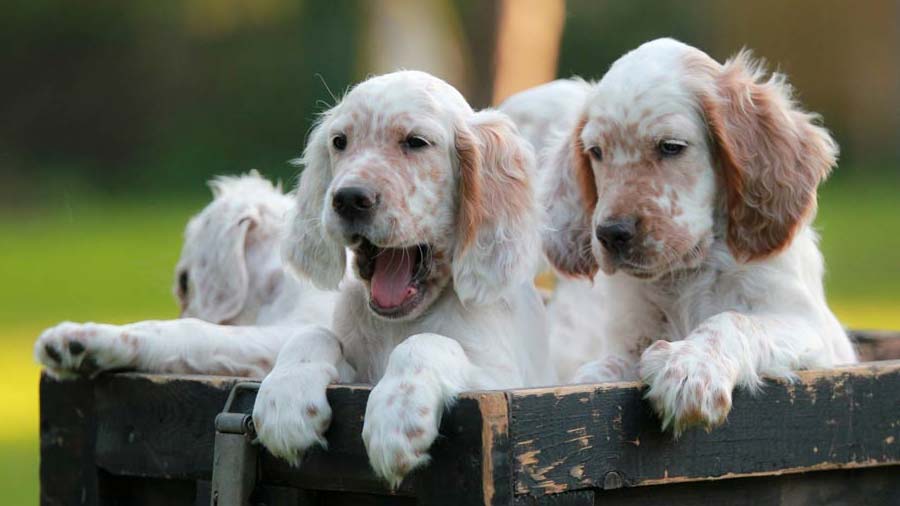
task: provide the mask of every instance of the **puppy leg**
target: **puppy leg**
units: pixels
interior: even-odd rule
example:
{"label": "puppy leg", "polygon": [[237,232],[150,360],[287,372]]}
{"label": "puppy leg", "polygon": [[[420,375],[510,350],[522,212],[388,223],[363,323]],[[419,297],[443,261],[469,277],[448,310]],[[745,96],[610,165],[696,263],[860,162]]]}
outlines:
{"label": "puppy leg", "polygon": [[579,367],[571,379],[570,383],[597,383],[627,381],[633,381],[638,379],[638,362],[636,357],[626,357],[619,355],[610,355],[603,358],[586,363]]}
{"label": "puppy leg", "polygon": [[640,376],[649,386],[646,396],[661,416],[664,429],[671,425],[677,438],[690,425],[701,425],[708,429],[723,423],[726,419],[731,407],[733,389],[738,386],[754,389],[758,388],[761,375],[780,377],[791,377],[792,371],[803,367],[832,365],[826,361],[818,361],[810,357],[828,357],[814,327],[799,318],[762,315],[746,315],[734,312],[725,312],[712,317],[696,328],[685,340],[674,342],[658,341],[644,352],[640,364]]}
{"label": "puppy leg", "polygon": [[50,374],[59,378],[66,378],[78,375],[94,375],[102,371],[124,369],[161,373],[197,373],[262,377],[270,370],[279,349],[294,328],[221,326],[197,319],[186,318],[166,321],[148,321],[122,325],[64,322],[43,332],[35,344],[34,352],[36,360],[47,368]]}
{"label": "puppy leg", "polygon": [[391,353],[385,375],[374,388],[368,400],[363,430],[363,438],[372,468],[395,489],[409,471],[428,462],[428,450],[437,436],[443,410],[453,404],[458,393],[466,389],[473,366],[457,341],[435,334],[418,334],[407,339]]}
{"label": "puppy leg", "polygon": [[303,455],[311,446],[328,447],[324,435],[331,422],[331,410],[326,397],[327,386],[340,380],[353,381],[352,372],[343,359],[340,343],[331,331],[322,327],[310,327],[292,338],[280,352],[273,370],[262,382],[253,408],[253,419],[260,442],[273,454],[286,460],[294,466],[299,465]]}

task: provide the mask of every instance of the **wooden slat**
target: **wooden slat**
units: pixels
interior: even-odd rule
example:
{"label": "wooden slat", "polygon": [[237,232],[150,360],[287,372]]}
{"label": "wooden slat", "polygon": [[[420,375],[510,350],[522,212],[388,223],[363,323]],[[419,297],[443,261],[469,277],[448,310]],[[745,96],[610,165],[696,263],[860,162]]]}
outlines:
{"label": "wooden slat", "polygon": [[516,498],[516,506],[640,506],[706,506],[712,504],[726,504],[730,506],[860,506],[895,506],[900,503],[900,489],[897,485],[897,471],[889,466],[862,469],[840,470],[750,478],[738,480],[704,481],[674,484],[663,487],[637,487],[606,491],[602,490],[578,491],[539,496],[522,495]]}
{"label": "wooden slat", "polygon": [[86,380],[59,382],[43,374],[40,381],[40,505],[51,506],[96,504],[98,497],[98,474],[94,464],[94,448],[95,426],[93,384]]}
{"label": "wooden slat", "polygon": [[820,470],[900,464],[900,361],[870,363],[831,371],[803,371],[794,385],[770,380],[757,396],[742,390],[735,391],[734,405],[727,424],[708,433],[694,428],[675,442],[669,433],[660,433],[658,419],[642,399],[643,387],[638,382],[511,391],[510,434],[513,440],[516,494],[541,495],[588,488],[647,485]]}
{"label": "wooden slat", "polygon": [[877,331],[858,330],[854,331],[850,331],[849,334],[855,345],[860,361],[873,361],[900,360],[900,332],[896,331]]}
{"label": "wooden slat", "polygon": [[[264,453],[259,464],[264,483],[316,491],[350,492],[389,497],[418,497],[421,504],[508,504],[512,497],[511,474],[507,429],[507,400],[504,392],[477,392],[463,395],[442,421],[439,439],[431,449],[432,461],[427,467],[413,473],[393,492],[371,471],[361,436],[364,413],[370,389],[362,386],[333,386],[327,391],[334,418],[327,434],[328,450],[312,449],[298,468],[292,468],[283,461]],[[222,410],[229,391],[241,379],[225,377],[126,374],[103,375],[92,384],[96,400],[96,464],[110,475],[177,480],[210,480],[215,416]],[[234,401],[233,411],[251,413],[256,392],[243,391]]]}
{"label": "wooden slat", "polygon": [[210,479],[214,440],[214,418],[221,411],[231,387],[239,380],[228,377],[124,374],[101,375],[96,381],[94,387],[97,423],[96,450],[96,464],[113,475],[175,479]]}

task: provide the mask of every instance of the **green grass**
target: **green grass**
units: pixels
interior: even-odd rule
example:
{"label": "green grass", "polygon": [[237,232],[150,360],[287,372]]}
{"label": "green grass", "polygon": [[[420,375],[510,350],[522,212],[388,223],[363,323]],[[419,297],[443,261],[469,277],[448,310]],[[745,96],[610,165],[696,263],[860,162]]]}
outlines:
{"label": "green grass", "polygon": [[[4,505],[33,504],[37,503],[37,385],[38,370],[31,360],[31,345],[40,329],[64,319],[122,322],[151,318],[170,318],[176,316],[176,306],[170,292],[173,268],[179,254],[183,227],[190,215],[205,204],[201,198],[153,200],[136,198],[63,200],[58,208],[26,212],[6,213],[0,216],[0,323],[0,367],[4,372],[0,380],[0,401],[9,413],[0,418],[0,490],[4,490]],[[826,282],[829,298],[841,320],[853,327],[900,328],[900,212],[896,180],[868,181],[843,180],[827,184],[821,191],[819,216],[816,225],[822,234],[822,246],[828,266]]]}
{"label": "green grass", "polygon": [[180,251],[182,231],[188,217],[203,205],[202,200],[146,200],[134,202],[107,199],[70,201],[58,208],[27,212],[18,210],[0,215],[0,339],[0,401],[5,407],[0,423],[0,485],[4,505],[32,505],[38,503],[38,408],[37,383],[39,372],[31,357],[32,344],[40,330],[61,320],[123,322],[152,318],[171,318],[177,316],[177,308],[170,290],[173,269]]}
{"label": "green grass", "polygon": [[838,304],[851,302],[880,304],[892,304],[894,313],[900,312],[900,190],[900,180],[893,178],[880,180],[836,181],[825,185],[820,192],[818,217],[815,224],[822,236],[821,245],[827,266],[826,285],[829,300]]}

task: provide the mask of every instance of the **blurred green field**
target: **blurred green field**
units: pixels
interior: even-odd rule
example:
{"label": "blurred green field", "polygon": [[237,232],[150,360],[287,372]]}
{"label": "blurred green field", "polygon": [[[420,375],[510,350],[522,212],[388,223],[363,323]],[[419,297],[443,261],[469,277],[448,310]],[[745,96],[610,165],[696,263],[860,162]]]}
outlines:
{"label": "blurred green field", "polygon": [[[0,403],[7,407],[0,421],[0,490],[4,490],[4,505],[37,503],[38,427],[37,367],[31,361],[31,345],[39,330],[60,320],[125,322],[139,319],[176,317],[176,307],[170,292],[172,271],[179,252],[182,229],[188,217],[205,204],[203,196],[180,198],[153,199],[132,197],[63,199],[57,208],[25,212],[5,211],[0,218],[0,280],[0,369],[4,373],[0,382]],[[817,222],[828,266],[827,287],[832,306],[846,325],[861,328],[900,328],[900,206],[897,195],[898,181],[841,179],[826,185],[820,195],[820,210]]]}

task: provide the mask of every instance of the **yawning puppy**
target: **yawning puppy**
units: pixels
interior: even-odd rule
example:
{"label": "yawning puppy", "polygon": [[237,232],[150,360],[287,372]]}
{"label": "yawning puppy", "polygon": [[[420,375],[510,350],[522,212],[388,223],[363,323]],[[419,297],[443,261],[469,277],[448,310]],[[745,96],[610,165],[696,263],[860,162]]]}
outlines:
{"label": "yawning puppy", "polygon": [[[312,444],[325,444],[324,433],[331,419],[324,388],[339,377],[335,367],[343,357],[356,369],[355,381],[377,383],[368,401],[363,436],[373,469],[395,486],[407,472],[428,460],[427,451],[436,437],[442,410],[463,390],[508,388],[551,383],[554,379],[547,357],[543,308],[531,278],[539,254],[538,209],[533,193],[534,153],[505,116],[494,111],[474,112],[461,95],[446,83],[425,73],[406,71],[375,77],[361,83],[320,119],[306,146],[291,233],[285,243],[285,256],[297,270],[323,288],[341,290],[332,331],[321,328],[292,340],[280,354],[273,372],[263,381],[253,414],[261,442],[272,452],[295,463]],[[347,247],[352,251],[355,276],[343,282]]]}

